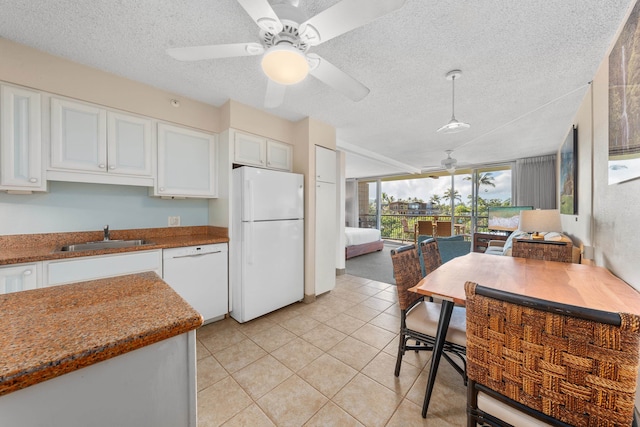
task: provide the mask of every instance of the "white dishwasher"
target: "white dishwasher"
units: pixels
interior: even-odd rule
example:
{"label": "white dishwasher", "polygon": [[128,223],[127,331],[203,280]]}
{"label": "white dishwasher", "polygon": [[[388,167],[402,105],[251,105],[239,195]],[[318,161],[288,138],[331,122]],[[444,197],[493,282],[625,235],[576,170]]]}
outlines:
{"label": "white dishwasher", "polygon": [[205,323],[223,318],[228,312],[228,245],[225,243],[167,249],[163,249],[163,280],[168,284],[195,309],[202,314]]}

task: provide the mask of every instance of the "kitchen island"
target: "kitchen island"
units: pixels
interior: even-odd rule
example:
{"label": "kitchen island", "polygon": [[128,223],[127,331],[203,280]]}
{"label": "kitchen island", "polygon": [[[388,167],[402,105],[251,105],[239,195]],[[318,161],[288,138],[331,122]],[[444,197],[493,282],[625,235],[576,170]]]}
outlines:
{"label": "kitchen island", "polygon": [[0,342],[0,426],[42,426],[196,426],[195,329],[202,324],[202,317],[153,272],[136,274],[0,295],[0,327],[2,331]]}

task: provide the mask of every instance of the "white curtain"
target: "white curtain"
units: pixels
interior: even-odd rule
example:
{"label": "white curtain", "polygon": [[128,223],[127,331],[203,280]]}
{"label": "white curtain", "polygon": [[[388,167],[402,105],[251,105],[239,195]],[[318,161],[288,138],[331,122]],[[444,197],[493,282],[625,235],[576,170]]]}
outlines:
{"label": "white curtain", "polygon": [[544,156],[520,159],[516,161],[516,189],[515,193],[517,206],[532,206],[537,209],[556,209],[556,154]]}

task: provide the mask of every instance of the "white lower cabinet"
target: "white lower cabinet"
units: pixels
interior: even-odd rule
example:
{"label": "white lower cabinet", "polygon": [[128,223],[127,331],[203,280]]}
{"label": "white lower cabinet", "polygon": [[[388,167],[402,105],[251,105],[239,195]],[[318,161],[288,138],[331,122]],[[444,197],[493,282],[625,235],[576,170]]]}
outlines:
{"label": "white lower cabinet", "polygon": [[104,427],[121,426],[154,427],[197,427],[196,406],[196,346],[195,330],[170,338],[7,394],[0,397],[0,426],[36,427],[49,426],[80,427]]}
{"label": "white lower cabinet", "polygon": [[43,286],[52,286],[116,276],[152,271],[162,278],[162,250],[153,250],[109,255],[89,256],[70,259],[49,261],[43,262]]}
{"label": "white lower cabinet", "polygon": [[20,264],[0,267],[0,294],[3,294],[34,289],[40,286],[41,268],[41,262],[36,263]]}

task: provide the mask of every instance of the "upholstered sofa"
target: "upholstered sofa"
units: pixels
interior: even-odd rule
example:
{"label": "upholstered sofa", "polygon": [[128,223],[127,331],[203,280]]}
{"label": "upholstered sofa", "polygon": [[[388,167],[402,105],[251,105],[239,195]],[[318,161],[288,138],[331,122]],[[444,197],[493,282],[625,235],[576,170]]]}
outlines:
{"label": "upholstered sofa", "polygon": [[[508,237],[506,241],[494,240],[489,241],[485,254],[509,256],[512,256],[513,241],[516,239],[523,239],[529,237],[529,233],[520,230],[516,230]],[[551,232],[547,233],[540,233],[544,235],[544,240],[559,242],[566,242],[572,245],[572,263],[580,263],[581,251],[579,247],[576,247],[570,237],[562,233],[556,232]]]}

